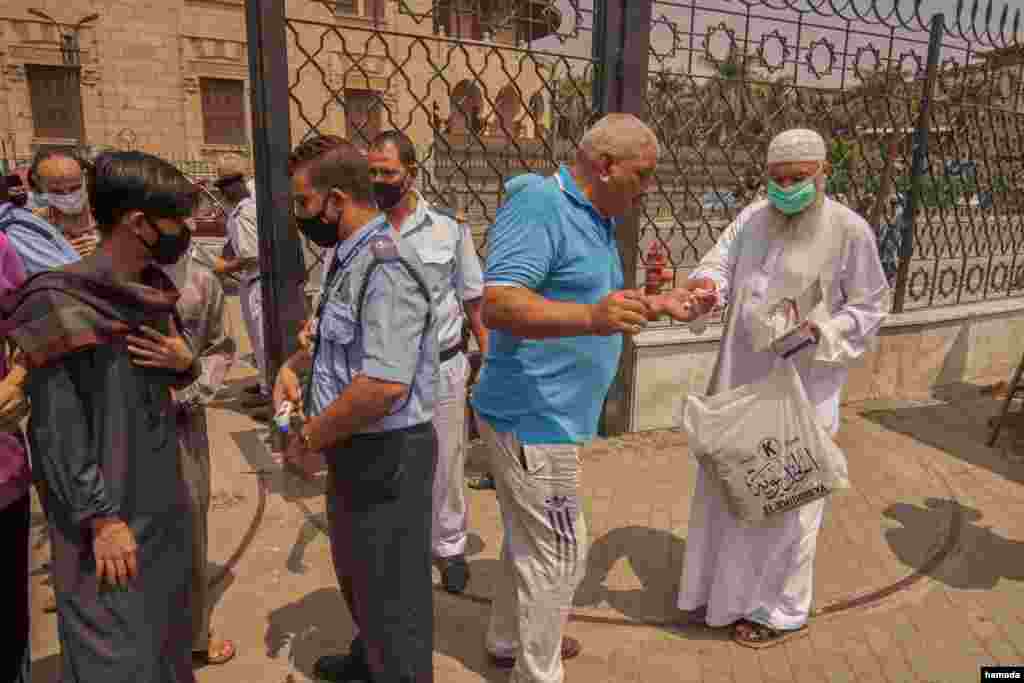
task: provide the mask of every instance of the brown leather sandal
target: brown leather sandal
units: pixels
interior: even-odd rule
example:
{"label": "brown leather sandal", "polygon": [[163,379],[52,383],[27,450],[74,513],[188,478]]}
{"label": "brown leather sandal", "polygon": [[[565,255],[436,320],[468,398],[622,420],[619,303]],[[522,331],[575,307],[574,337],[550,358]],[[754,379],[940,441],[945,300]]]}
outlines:
{"label": "brown leather sandal", "polygon": [[733,632],[733,639],[737,644],[747,647],[758,649],[773,647],[786,641],[807,636],[809,632],[807,625],[791,630],[779,630],[757,623],[746,620],[740,620],[735,626]]}
{"label": "brown leather sandal", "polygon": [[193,651],[193,661],[201,666],[216,665],[221,665],[226,663],[234,658],[236,654],[236,649],[234,643],[230,640],[220,640],[220,648],[214,653],[212,650],[213,644],[205,651]]}

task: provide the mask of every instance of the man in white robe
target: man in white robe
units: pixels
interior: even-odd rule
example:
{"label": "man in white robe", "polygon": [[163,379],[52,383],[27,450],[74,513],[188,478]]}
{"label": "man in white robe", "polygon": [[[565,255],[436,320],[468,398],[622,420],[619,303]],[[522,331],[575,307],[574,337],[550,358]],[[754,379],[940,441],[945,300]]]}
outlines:
{"label": "man in white robe", "polygon": [[[755,313],[759,306],[798,297],[820,282],[821,302],[809,312],[801,311],[788,324],[802,321],[818,342],[791,356],[821,423],[833,436],[839,427],[839,403],[849,364],[865,352],[889,311],[889,290],[870,225],[852,210],[824,196],[828,166],[824,140],[812,130],[790,130],[776,137],[769,147],[767,163],[768,197],[745,208],[722,234],[715,247],[702,260],[682,289],[649,299],[653,313],[688,320],[708,314],[715,303],[729,306],[723,336],[708,393],[713,394],[762,380],[771,373],[779,357],[768,347],[779,332]],[[780,514],[760,526],[744,527],[730,512],[717,486],[700,467],[693,498],[678,608],[689,613],[690,621],[714,627],[733,625],[735,641],[753,647],[766,647],[805,632],[812,601],[812,571],[818,533],[822,523],[825,499]]]}

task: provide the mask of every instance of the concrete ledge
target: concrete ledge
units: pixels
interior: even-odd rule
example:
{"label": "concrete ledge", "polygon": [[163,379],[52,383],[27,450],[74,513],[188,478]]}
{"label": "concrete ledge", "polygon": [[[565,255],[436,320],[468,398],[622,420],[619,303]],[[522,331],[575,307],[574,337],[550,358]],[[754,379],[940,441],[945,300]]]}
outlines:
{"label": "concrete ledge", "polygon": [[[985,384],[1007,379],[1020,360],[1024,347],[1017,342],[1024,338],[1024,298],[1015,298],[912,311],[890,316],[885,323],[874,348],[851,367],[843,399],[844,403],[884,399],[914,399],[927,396],[939,388],[968,383]],[[631,431],[642,431],[675,427],[687,395],[692,392],[704,394],[716,359],[723,328],[722,324],[712,324],[697,336],[685,326],[664,327],[646,331],[635,338],[634,356],[636,372],[631,410]]]}
{"label": "concrete ledge", "polygon": [[[891,314],[883,325],[882,335],[887,330],[895,328],[930,325],[973,318],[988,317],[1018,313],[1024,311],[1024,297],[916,310],[897,314]],[[692,333],[686,325],[665,326],[647,330],[634,337],[635,346],[640,348],[714,342],[720,341],[724,328],[723,324],[709,324],[702,334]]]}

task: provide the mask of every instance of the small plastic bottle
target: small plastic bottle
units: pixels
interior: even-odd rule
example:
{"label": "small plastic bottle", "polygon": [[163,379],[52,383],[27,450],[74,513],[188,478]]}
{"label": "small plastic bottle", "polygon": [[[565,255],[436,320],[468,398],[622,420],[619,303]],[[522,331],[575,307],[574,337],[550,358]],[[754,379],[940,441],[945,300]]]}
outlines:
{"label": "small plastic bottle", "polygon": [[287,446],[287,441],[290,431],[292,414],[294,409],[293,403],[289,401],[284,401],[276,413],[273,420],[274,426],[274,447],[276,451],[283,452]]}

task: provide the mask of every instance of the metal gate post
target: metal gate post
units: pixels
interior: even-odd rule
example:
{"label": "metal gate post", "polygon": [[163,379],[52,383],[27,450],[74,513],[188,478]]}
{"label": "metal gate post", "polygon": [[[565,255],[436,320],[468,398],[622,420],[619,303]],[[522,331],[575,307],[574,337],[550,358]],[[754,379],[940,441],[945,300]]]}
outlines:
{"label": "metal gate post", "polygon": [[268,381],[272,383],[280,366],[297,348],[297,334],[306,314],[303,293],[304,268],[299,258],[298,237],[291,227],[290,181],[287,172],[287,162],[290,152],[289,82],[285,17],[285,0],[247,0],[246,11],[255,176],[257,180],[257,195],[264,343]]}
{"label": "metal gate post", "polygon": [[906,292],[909,285],[909,267],[913,252],[913,243],[916,226],[916,217],[921,202],[922,182],[923,176],[928,173],[928,144],[931,121],[930,109],[935,89],[942,40],[944,33],[944,14],[938,13],[932,17],[927,62],[926,80],[923,89],[918,122],[914,135],[911,174],[911,188],[903,214],[899,260],[892,310],[893,313],[902,313],[905,305]]}
{"label": "metal gate post", "polygon": [[[613,112],[632,113],[642,118],[646,116],[646,97],[650,52],[650,36],[652,21],[652,0],[603,0],[595,4],[594,56],[600,67],[595,74],[594,103],[599,115]],[[618,372],[605,404],[600,429],[602,435],[610,437],[631,431],[636,348],[630,336],[624,336],[624,344]],[[626,286],[633,289],[638,281],[640,211],[633,210],[618,223],[617,235]]]}

